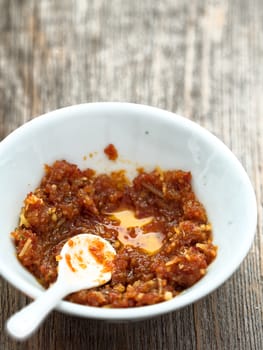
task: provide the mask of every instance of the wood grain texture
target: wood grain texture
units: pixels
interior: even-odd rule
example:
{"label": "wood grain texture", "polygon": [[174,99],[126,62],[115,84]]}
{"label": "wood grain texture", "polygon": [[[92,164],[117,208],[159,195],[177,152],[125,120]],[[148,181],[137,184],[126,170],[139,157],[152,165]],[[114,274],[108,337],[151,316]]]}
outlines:
{"label": "wood grain texture", "polygon": [[0,0],[0,139],[25,122],[40,114],[62,106],[91,101],[129,101],[157,106],[183,115],[197,122],[221,138],[234,152],[247,170],[255,189],[258,201],[259,219],[257,234],[249,254],[233,277],[211,295],[191,306],[160,318],[137,323],[112,324],[72,317],[55,312],[50,315],[37,334],[24,343],[15,342],[5,334],[4,325],[7,317],[25,305],[29,300],[0,278],[1,318],[0,349],[8,350],[21,349],[148,349],[155,350],[178,349],[263,350],[263,232],[262,228],[263,182],[262,162],[263,158],[263,2],[259,0],[196,0],[190,1],[168,0],[157,1],[103,0],[76,1],[28,0]]}

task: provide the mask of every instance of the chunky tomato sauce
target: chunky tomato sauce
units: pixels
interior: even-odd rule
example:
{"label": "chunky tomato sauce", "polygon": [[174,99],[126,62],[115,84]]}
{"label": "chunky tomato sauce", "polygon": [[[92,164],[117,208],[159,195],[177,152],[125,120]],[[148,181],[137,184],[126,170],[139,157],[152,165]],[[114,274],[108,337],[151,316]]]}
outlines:
{"label": "chunky tomato sauce", "polygon": [[[123,170],[107,174],[97,174],[91,169],[80,170],[77,166],[62,160],[45,167],[45,174],[38,188],[26,196],[21,213],[19,225],[12,234],[16,248],[18,259],[39,281],[46,288],[56,280],[58,259],[62,247],[69,238],[80,233],[93,233],[109,241],[117,252],[112,268],[112,279],[104,285],[93,289],[79,291],[68,296],[67,300],[86,305],[116,308],[132,307],[153,304],[171,299],[195,283],[205,275],[208,266],[216,256],[217,249],[212,242],[211,226],[208,221],[205,209],[197,199],[191,187],[191,173],[179,170],[165,171],[157,169],[147,173],[142,169],[138,170],[138,174],[130,183]],[[99,251],[94,252],[98,260],[101,258]],[[111,147],[108,155],[112,155]]]}

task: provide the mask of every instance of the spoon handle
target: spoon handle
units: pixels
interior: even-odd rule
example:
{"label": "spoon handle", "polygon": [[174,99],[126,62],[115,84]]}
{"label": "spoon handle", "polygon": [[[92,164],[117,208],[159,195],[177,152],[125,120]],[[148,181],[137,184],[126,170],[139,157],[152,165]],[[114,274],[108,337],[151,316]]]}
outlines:
{"label": "spoon handle", "polygon": [[39,297],[29,305],[25,307],[20,311],[11,316],[7,322],[6,327],[10,335],[17,339],[25,339],[35,331],[44,319],[48,314],[58,303],[68,293],[64,285],[57,281],[46,291]]}

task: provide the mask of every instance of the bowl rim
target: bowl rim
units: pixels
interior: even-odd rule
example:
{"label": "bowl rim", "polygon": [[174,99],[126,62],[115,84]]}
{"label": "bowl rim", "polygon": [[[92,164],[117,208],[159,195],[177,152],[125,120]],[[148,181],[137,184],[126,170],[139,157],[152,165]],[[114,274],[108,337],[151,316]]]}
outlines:
{"label": "bowl rim", "polygon": [[[146,306],[126,308],[119,308],[109,309],[76,304],[66,301],[61,301],[56,308],[60,311],[78,316],[96,319],[113,320],[111,321],[151,318],[163,314],[174,311],[191,304],[206,296],[212,292],[225,282],[238,268],[248,253],[253,242],[256,231],[257,219],[257,205],[255,193],[247,173],[240,162],[228,147],[217,137],[209,131],[195,122],[179,115],[159,108],[141,104],[122,102],[94,102],[74,105],[61,108],[45,113],[26,122],[6,136],[0,143],[0,154],[8,148],[10,143],[15,142],[16,138],[23,134],[33,127],[40,127],[44,124],[56,122],[58,118],[70,118],[70,113],[84,110],[89,112],[97,109],[101,110],[118,109],[128,110],[134,113],[140,113],[144,111],[151,115],[149,118],[165,118],[172,125],[179,124],[185,128],[189,128],[198,133],[199,137],[207,139],[208,142],[212,142],[221,152],[225,152],[238,169],[239,173],[247,187],[250,199],[250,224],[248,230],[248,235],[242,251],[239,251],[235,264],[229,268],[225,270],[213,285],[208,285],[206,289],[200,288],[188,288],[187,291],[191,292],[191,299],[189,302],[189,293],[182,293],[173,299],[157,304]],[[15,287],[32,298],[38,298],[44,291],[32,285],[14,272],[9,266],[0,267],[0,274],[10,283]]]}

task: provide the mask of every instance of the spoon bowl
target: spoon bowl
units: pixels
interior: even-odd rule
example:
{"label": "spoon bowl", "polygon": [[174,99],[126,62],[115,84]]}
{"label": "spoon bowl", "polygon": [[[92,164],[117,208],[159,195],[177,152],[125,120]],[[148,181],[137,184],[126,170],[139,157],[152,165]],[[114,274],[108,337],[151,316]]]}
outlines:
{"label": "spoon bowl", "polygon": [[55,283],[44,293],[32,303],[12,316],[7,322],[7,329],[10,335],[18,339],[24,339],[32,334],[48,314],[59,302],[62,298],[71,293],[83,289],[93,288],[106,283],[111,279],[112,263],[116,254],[115,250],[108,241],[99,236],[93,234],[85,233],[75,236],[67,241],[64,245],[59,256],[55,257],[58,261],[58,277]]}

